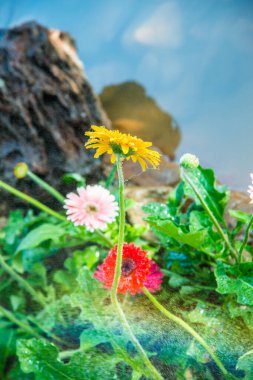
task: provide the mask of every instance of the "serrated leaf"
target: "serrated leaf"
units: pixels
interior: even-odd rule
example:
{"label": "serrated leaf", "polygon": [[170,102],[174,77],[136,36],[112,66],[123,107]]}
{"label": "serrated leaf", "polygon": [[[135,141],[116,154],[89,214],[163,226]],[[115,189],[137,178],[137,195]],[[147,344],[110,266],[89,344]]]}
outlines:
{"label": "serrated leaf", "polygon": [[183,232],[181,228],[171,221],[169,220],[158,220],[154,218],[150,217],[146,219],[153,228],[158,231],[163,233],[165,235],[174,239],[183,244],[186,244],[196,249],[201,249],[201,248],[204,244],[206,237],[206,231],[188,232]]}
{"label": "serrated leaf", "polygon": [[253,305],[253,263],[243,263],[239,265],[230,266],[218,260],[217,266],[215,270],[215,275],[217,283],[217,291],[222,294],[236,294],[238,303],[246,305]]}
{"label": "serrated leaf", "polygon": [[81,380],[85,379],[96,380],[100,378],[111,380],[115,373],[115,365],[118,361],[118,360],[106,354],[94,351],[83,354],[79,353],[74,354],[68,364],[64,364],[58,357],[59,353],[56,347],[52,344],[45,341],[36,339],[35,338],[28,340],[20,340],[17,344],[17,352],[21,365],[22,370],[26,373],[32,373],[36,374],[36,379],[42,380]]}
{"label": "serrated leaf", "polygon": [[[224,224],[224,218],[223,218],[225,207],[228,201],[228,192],[226,187],[222,186],[217,187],[215,178],[213,170],[209,169],[205,169],[200,166],[195,169],[183,169],[183,173],[185,173],[206,203],[211,211],[215,216],[218,220]],[[185,183],[185,194],[194,199],[197,204],[201,204],[199,199],[192,187],[188,184],[183,175],[183,179]]]}

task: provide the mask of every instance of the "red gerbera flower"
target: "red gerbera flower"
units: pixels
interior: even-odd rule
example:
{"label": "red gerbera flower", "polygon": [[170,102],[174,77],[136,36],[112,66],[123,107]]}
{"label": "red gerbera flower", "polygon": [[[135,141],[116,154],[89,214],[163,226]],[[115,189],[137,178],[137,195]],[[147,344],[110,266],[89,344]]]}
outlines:
{"label": "red gerbera flower", "polygon": [[[153,292],[160,289],[160,285],[162,281],[163,274],[159,269],[158,265],[147,257],[147,252],[136,246],[132,243],[128,244],[124,243],[123,249],[121,273],[118,289],[118,293],[125,293],[128,291],[132,294],[141,293],[144,286],[151,292]],[[109,253],[102,265],[99,266],[97,271],[94,273],[94,277],[103,283],[105,288],[111,288],[113,283],[117,254],[117,244]]]}

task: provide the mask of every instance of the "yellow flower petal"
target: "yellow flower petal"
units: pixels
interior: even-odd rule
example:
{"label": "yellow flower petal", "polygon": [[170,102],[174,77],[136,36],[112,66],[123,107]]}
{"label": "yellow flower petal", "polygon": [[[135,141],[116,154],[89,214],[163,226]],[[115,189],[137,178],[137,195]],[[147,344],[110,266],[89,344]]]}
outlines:
{"label": "yellow flower petal", "polygon": [[116,155],[113,153],[111,156],[111,162],[113,165],[116,161]]}
{"label": "yellow flower petal", "polygon": [[147,167],[147,162],[153,166],[154,168],[158,166],[160,161],[160,155],[158,152],[148,149],[153,144],[150,142],[145,142],[141,139],[131,135],[122,133],[117,130],[109,130],[102,126],[101,127],[93,125],[91,127],[92,130],[85,133],[89,138],[85,145],[86,149],[96,149],[95,157],[98,157],[105,153],[111,154],[111,161],[113,164],[116,160],[116,155],[120,154],[122,158],[123,157],[128,160],[132,159],[134,163],[138,161],[141,166],[143,171],[145,171]]}
{"label": "yellow flower petal", "polygon": [[124,144],[121,145],[122,150],[125,155],[127,154],[129,150],[129,146]]}

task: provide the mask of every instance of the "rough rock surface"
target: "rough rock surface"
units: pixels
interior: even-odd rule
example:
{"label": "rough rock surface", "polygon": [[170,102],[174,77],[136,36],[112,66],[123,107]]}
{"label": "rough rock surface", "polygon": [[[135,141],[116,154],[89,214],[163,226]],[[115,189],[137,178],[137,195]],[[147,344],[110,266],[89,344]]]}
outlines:
{"label": "rough rock surface", "polygon": [[[49,30],[34,22],[29,22],[13,29],[0,31],[0,175],[1,179],[38,198],[48,202],[47,195],[27,180],[17,182],[12,173],[13,168],[17,162],[25,161],[33,171],[59,189],[64,191],[59,180],[63,173],[76,171],[85,176],[90,181],[95,181],[102,176],[101,161],[92,159],[93,153],[84,149],[84,132],[93,124],[111,126],[98,100],[85,76],[82,65],[77,55],[75,45],[71,37],[66,33],[55,30]],[[18,202],[1,190],[2,212],[4,203],[6,208],[18,206]]]}

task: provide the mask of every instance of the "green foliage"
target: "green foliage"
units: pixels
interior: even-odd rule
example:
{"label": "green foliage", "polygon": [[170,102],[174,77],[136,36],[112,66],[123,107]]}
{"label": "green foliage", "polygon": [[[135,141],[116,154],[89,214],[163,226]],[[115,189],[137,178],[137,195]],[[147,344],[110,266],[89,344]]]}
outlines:
{"label": "green foliage", "polygon": [[42,340],[34,339],[28,340],[20,340],[17,345],[17,352],[21,365],[21,369],[26,373],[34,373],[36,380],[54,379],[61,380],[80,380],[87,379],[96,380],[100,378],[107,380],[115,379],[115,365],[117,362],[117,358],[112,358],[107,354],[98,353],[94,350],[89,352],[85,352],[85,354],[79,353],[74,354],[68,364],[64,364],[58,357],[59,353],[56,347],[51,343]]}
{"label": "green foliage", "polygon": [[56,243],[59,242],[60,237],[64,235],[65,231],[63,227],[59,225],[54,225],[47,223],[45,223],[34,229],[29,233],[26,236],[17,247],[16,252],[17,253],[24,250],[35,248],[42,244],[43,243],[48,240],[51,240]]}
{"label": "green foliage", "polygon": [[183,176],[183,179],[185,187],[185,194],[190,197],[194,199],[197,204],[201,205],[200,199],[196,195],[193,189],[194,186],[198,191],[201,196],[205,201],[208,207],[213,214],[218,220],[224,224],[224,209],[227,204],[229,196],[226,186],[217,186],[213,170],[209,169],[204,169],[200,166],[197,168],[188,170],[184,169],[185,174],[190,180],[193,186],[190,186]]}
{"label": "green foliage", "polygon": [[253,305],[253,263],[243,263],[239,265],[235,265],[231,266],[218,261],[217,266],[215,271],[215,275],[217,283],[217,291],[222,294],[236,294],[237,298],[237,302],[243,305]]}
{"label": "green foliage", "polygon": [[166,235],[172,238],[178,242],[178,243],[185,244],[189,245],[189,246],[200,250],[204,243],[206,236],[206,231],[188,232],[184,233],[182,228],[171,221],[169,220],[157,220],[156,218],[152,219],[152,217],[150,217],[146,219],[152,227],[154,227],[155,230],[160,232],[164,235]]}
{"label": "green foliage", "polygon": [[250,351],[249,351],[243,355],[238,359],[237,368],[241,370],[245,371],[246,375],[244,378],[244,380],[251,380],[253,377],[253,350],[252,350]]}
{"label": "green foliage", "polygon": [[64,183],[68,184],[70,183],[74,183],[79,187],[85,186],[86,183],[85,178],[84,178],[78,173],[66,173],[62,178]]}
{"label": "green foliage", "polygon": [[229,210],[229,212],[230,216],[234,218],[240,222],[242,222],[244,224],[248,224],[250,221],[252,215],[251,214],[236,210]]}
{"label": "green foliage", "polygon": [[0,364],[0,378],[3,378],[4,374],[4,371],[8,357],[9,356],[14,356],[15,354],[15,336],[14,331],[13,331],[9,328],[1,328],[0,331],[0,359],[1,357]]}
{"label": "green foliage", "polygon": [[[143,380],[149,379],[150,373],[135,350],[116,315],[111,303],[108,290],[103,289],[99,281],[93,278],[93,273],[106,256],[111,246],[118,241],[118,222],[111,223],[101,236],[87,231],[83,226],[76,227],[71,223],[58,220],[43,213],[36,215],[32,210],[25,213],[18,210],[11,212],[6,224],[0,232],[0,244],[1,256],[9,269],[0,264],[0,380],[63,380],[96,379]],[[236,252],[243,240],[242,231],[250,221],[252,215],[231,209],[230,214],[236,221],[235,227],[231,229],[225,223],[225,208],[228,202],[229,192],[225,187],[217,185],[213,171],[199,167],[195,169],[183,169],[181,182],[168,196],[166,204],[154,203],[145,206],[147,226],[125,225],[125,242],[134,242],[148,251],[150,257],[157,261],[164,273],[162,290],[159,296],[163,304],[195,328],[223,361],[232,377],[250,380],[253,376],[253,357],[252,350],[253,328],[253,279],[252,248],[249,242],[245,245],[248,256],[242,255],[241,261],[233,256],[224,236]],[[224,379],[207,353],[189,334],[164,320],[161,314],[153,309],[143,295],[129,296],[120,296],[120,301],[135,333],[151,360],[165,378],[186,379]],[[83,186],[86,180],[74,173],[65,176],[66,183],[74,182],[79,186]],[[155,236],[149,242],[143,236],[150,226]],[[129,200],[125,203],[128,209],[132,207],[133,201]],[[224,237],[217,229],[214,220],[219,224]],[[114,174],[106,184],[112,186]]]}

